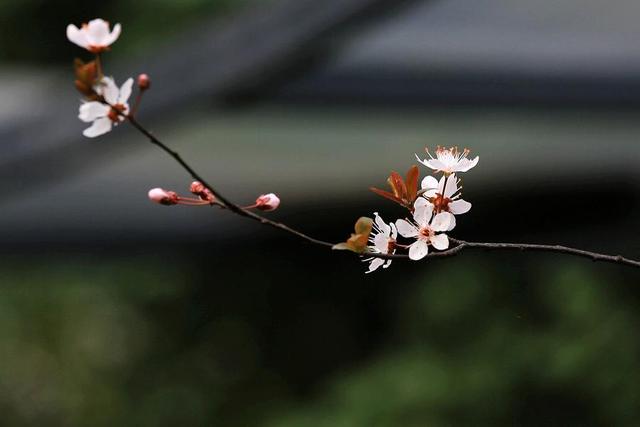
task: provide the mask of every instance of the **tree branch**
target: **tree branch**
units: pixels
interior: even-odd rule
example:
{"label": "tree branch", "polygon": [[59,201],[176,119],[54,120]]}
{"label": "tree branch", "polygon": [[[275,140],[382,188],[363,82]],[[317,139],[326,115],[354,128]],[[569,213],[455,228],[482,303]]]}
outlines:
{"label": "tree branch", "polygon": [[[609,255],[558,245],[549,245],[518,243],[500,243],[470,242],[449,237],[449,241],[456,245],[443,251],[429,253],[425,258],[441,258],[454,256],[467,249],[504,250],[535,251],[567,254],[597,261],[607,262],[640,268],[640,261],[633,260],[617,255]],[[205,179],[201,176],[176,152],[163,143],[129,114],[126,119],[141,133],[148,138],[150,142],[161,149],[175,160],[195,180],[199,181],[210,190],[219,202],[226,208],[236,214],[270,226],[286,232],[313,244],[331,248],[335,244],[314,238],[279,222],[267,218],[245,209],[229,200],[207,183]],[[365,253],[360,255],[371,258],[392,259],[409,259],[407,254],[391,254]]]}
{"label": "tree branch", "polygon": [[140,132],[148,138],[150,142],[160,148],[182,166],[191,176],[194,180],[199,181],[207,188],[208,188],[220,203],[226,208],[236,214],[273,227],[284,231],[294,235],[311,243],[327,247],[332,247],[333,243],[328,242],[311,237],[286,225],[269,219],[255,213],[247,210],[232,202],[215,189],[201,176],[175,151],[171,149],[157,138],[143,126],[132,116],[126,116],[129,122]]}
{"label": "tree branch", "polygon": [[[432,252],[427,255],[427,258],[437,258],[454,256],[466,249],[505,250],[534,251],[566,254],[590,259],[595,262],[599,261],[625,265],[633,267],[640,268],[640,261],[633,260],[617,255],[608,255],[565,246],[557,245],[530,244],[524,243],[502,243],[472,242],[456,239],[450,237],[449,241],[457,245],[446,250],[438,252]],[[408,259],[408,255],[404,254],[382,255],[378,253],[375,257],[387,259]]]}

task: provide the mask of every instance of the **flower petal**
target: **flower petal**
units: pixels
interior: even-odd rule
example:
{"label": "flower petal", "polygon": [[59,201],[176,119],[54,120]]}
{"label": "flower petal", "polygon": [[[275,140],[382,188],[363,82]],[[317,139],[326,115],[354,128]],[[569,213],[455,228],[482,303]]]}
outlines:
{"label": "flower petal", "polygon": [[448,236],[445,234],[439,234],[437,235],[432,237],[430,241],[434,248],[440,250],[444,250],[448,248],[449,247],[449,243]]}
{"label": "flower petal", "polygon": [[109,26],[107,22],[102,19],[94,19],[87,24],[86,31],[88,40],[90,45],[97,46],[108,46],[107,42],[110,35]]}
{"label": "flower petal", "polygon": [[449,211],[453,214],[458,215],[463,214],[469,211],[472,207],[471,203],[461,199],[457,200],[455,200],[449,203],[448,208],[449,206]]}
{"label": "flower petal", "polygon": [[369,270],[365,273],[370,273],[376,270],[381,266],[384,264],[385,260],[380,258],[373,258],[370,263],[369,268]]}
{"label": "flower petal", "polygon": [[374,238],[374,245],[376,250],[377,250],[381,253],[385,253],[385,255],[388,251],[388,237],[383,234],[379,233],[381,234],[377,234]]}
{"label": "flower petal", "polygon": [[102,81],[98,84],[97,92],[104,97],[109,104],[114,105],[118,103],[119,90],[115,83],[114,79],[110,77],[104,77]]}
{"label": "flower petal", "polygon": [[438,159],[420,159],[420,158],[416,153],[416,158],[419,162],[428,167],[437,171],[440,170],[446,170],[446,165]]}
{"label": "flower petal", "polygon": [[376,225],[377,225],[380,230],[385,236],[389,236],[391,230],[389,226],[382,219],[377,212],[374,212],[375,220]]}
{"label": "flower petal", "polygon": [[424,198],[420,197],[414,203],[414,212],[413,217],[415,222],[421,227],[426,227],[431,219],[433,211],[433,204]]}
{"label": "flower petal", "polygon": [[126,104],[132,92],[133,80],[133,78],[129,78],[121,87],[119,91],[118,102],[118,103],[122,104]]}
{"label": "flower petal", "polygon": [[435,231],[448,231],[451,222],[451,218],[453,215],[448,212],[441,212],[434,217],[431,223],[431,228]]}
{"label": "flower petal", "polygon": [[437,189],[438,187],[438,180],[434,177],[430,175],[428,175],[422,180],[421,184],[421,188],[424,190],[430,190]]}
{"label": "flower petal", "polygon": [[472,160],[470,160],[466,158],[460,160],[456,168],[455,167],[455,171],[461,172],[465,172],[476,166],[479,160],[479,156],[476,156],[476,158]]}
{"label": "flower petal", "polygon": [[391,234],[390,232],[390,237],[395,240],[396,239],[397,239],[398,232],[395,224],[391,223],[390,222]]}
{"label": "flower petal", "polygon": [[86,102],[80,105],[79,112],[79,119],[85,122],[92,122],[101,117],[106,117],[110,109],[111,108],[106,105],[96,101]]}
{"label": "flower petal", "polygon": [[437,159],[430,159],[424,161],[423,164],[428,167],[435,170],[442,171],[447,171],[448,169],[447,165],[444,164],[444,163]]}
{"label": "flower petal", "polygon": [[454,229],[456,225],[456,219],[454,215],[450,215],[450,223],[448,229],[445,231],[450,231]]}
{"label": "flower petal", "polygon": [[444,193],[440,193],[444,195],[444,197],[451,198],[458,190],[458,180],[454,173],[448,177],[448,178],[446,182],[446,188],[444,189]]}
{"label": "flower petal", "polygon": [[112,127],[112,121],[107,117],[103,117],[105,118],[100,118],[94,121],[91,127],[88,128],[83,131],[83,135],[90,138],[96,137],[104,134],[109,132]]}
{"label": "flower petal", "polygon": [[416,237],[419,232],[418,228],[414,225],[402,219],[398,219],[395,224],[400,235],[407,238]]}
{"label": "flower petal", "polygon": [[428,253],[428,243],[421,239],[415,242],[410,246],[409,251],[409,258],[416,261],[421,259],[425,257]]}
{"label": "flower petal", "polygon": [[87,48],[89,44],[85,33],[78,28],[72,24],[68,24],[66,31],[67,38],[73,43],[83,48]]}
{"label": "flower petal", "polygon": [[121,33],[121,24],[117,23],[113,28],[113,29],[110,34],[106,37],[105,41],[105,45],[108,46],[114,43],[119,37]]}

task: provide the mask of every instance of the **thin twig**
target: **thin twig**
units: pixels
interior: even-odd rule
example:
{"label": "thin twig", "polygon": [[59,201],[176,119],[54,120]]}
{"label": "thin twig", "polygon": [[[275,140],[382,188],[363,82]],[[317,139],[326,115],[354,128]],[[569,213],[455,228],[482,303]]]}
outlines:
{"label": "thin twig", "polygon": [[[617,255],[609,255],[558,245],[550,245],[515,243],[497,243],[471,242],[450,238],[449,239],[455,246],[443,251],[429,253],[425,258],[440,258],[454,256],[466,249],[504,250],[537,251],[549,252],[566,254],[590,259],[594,261],[600,261],[640,268],[640,261],[633,260]],[[176,152],[163,143],[142,125],[133,116],[127,115],[127,120],[153,144],[161,149],[181,165],[191,176],[195,180],[199,181],[212,192],[215,197],[227,209],[236,214],[287,232],[311,243],[327,247],[333,247],[333,243],[311,237],[282,223],[261,216],[245,209],[229,200],[207,183],[205,179],[201,176]],[[407,254],[390,254],[366,253],[361,255],[371,258],[392,259],[409,259]]]}
{"label": "thin twig", "polygon": [[328,247],[332,247],[333,243],[328,242],[311,237],[284,224],[269,219],[242,208],[229,200],[213,187],[201,176],[175,151],[171,149],[157,138],[143,126],[132,116],[127,116],[128,121],[140,132],[148,138],[150,142],[160,148],[180,164],[191,176],[194,180],[199,181],[210,190],[217,200],[221,202],[224,207],[236,214],[290,233],[311,243]]}
{"label": "thin twig", "polygon": [[[640,261],[633,260],[617,255],[609,255],[558,245],[550,245],[519,243],[499,243],[477,242],[470,242],[453,238],[448,239],[456,245],[444,251],[429,253],[425,258],[437,258],[454,256],[466,249],[504,250],[537,251],[567,254],[590,259],[593,261],[599,261],[620,264],[640,268]],[[386,259],[408,259],[408,255],[404,254],[394,254],[390,255],[378,254],[366,254],[369,256]]]}

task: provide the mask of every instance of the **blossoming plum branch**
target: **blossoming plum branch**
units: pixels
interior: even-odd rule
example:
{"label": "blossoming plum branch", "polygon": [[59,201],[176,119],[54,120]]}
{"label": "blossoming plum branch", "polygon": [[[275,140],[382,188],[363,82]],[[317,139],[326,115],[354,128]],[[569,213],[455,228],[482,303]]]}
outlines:
{"label": "blossoming plum branch", "polygon": [[211,206],[217,207],[288,233],[313,244],[339,250],[355,252],[369,263],[368,272],[389,267],[393,259],[408,259],[416,261],[428,258],[453,256],[467,249],[544,251],[568,254],[600,261],[640,267],[640,261],[628,259],[618,255],[608,255],[557,245],[469,242],[450,237],[449,233],[456,227],[456,216],[468,213],[473,205],[462,198],[462,188],[460,176],[478,165],[479,157],[469,158],[469,149],[438,147],[435,151],[435,157],[427,150],[427,158],[416,157],[421,164],[432,170],[434,174],[423,177],[418,190],[419,168],[415,165],[409,168],[405,178],[393,171],[387,181],[392,191],[370,188],[373,192],[406,208],[408,216],[387,224],[376,211],[374,218],[362,217],[356,222],[354,233],[344,242],[336,244],[312,237],[281,223],[256,213],[273,211],[279,207],[281,199],[273,193],[262,194],[250,205],[242,206],[232,202],[215,189],[178,154],[145,128],[135,117],[144,95],[151,86],[151,78],[146,74],[140,74],[135,80],[137,94],[132,106],[129,101],[134,89],[134,79],[129,77],[120,87],[111,76],[104,76],[101,61],[101,54],[108,52],[120,36],[122,29],[120,23],[113,26],[101,19],[95,19],[78,27],[70,23],[66,32],[69,40],[94,55],[90,61],[75,60],[75,87],[83,97],[78,116],[81,121],[92,124],[82,132],[87,138],[94,138],[108,133],[116,126],[126,121],[155,145],[176,161],[194,179],[189,188],[190,196],[183,196],[174,191],[157,188],[151,189],[148,194],[150,200],[162,205]]}

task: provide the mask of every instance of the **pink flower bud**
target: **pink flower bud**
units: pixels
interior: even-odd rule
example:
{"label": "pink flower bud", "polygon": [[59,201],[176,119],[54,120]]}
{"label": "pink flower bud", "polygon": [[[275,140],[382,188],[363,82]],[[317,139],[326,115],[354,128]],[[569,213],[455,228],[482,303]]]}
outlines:
{"label": "pink flower bud", "polygon": [[273,193],[268,193],[270,194],[262,195],[256,199],[256,208],[263,211],[272,211],[278,208],[280,203],[280,199]]}
{"label": "pink flower bud", "polygon": [[198,196],[203,200],[210,202],[215,202],[215,197],[211,191],[207,188],[202,183],[198,181],[191,182],[190,192]]}
{"label": "pink flower bud", "polygon": [[204,191],[205,190],[205,186],[200,182],[198,181],[193,181],[190,186],[190,192],[196,195],[197,195]]}
{"label": "pink flower bud", "polygon": [[144,74],[140,74],[137,78],[137,84],[140,90],[145,90],[149,89],[151,84],[150,77],[146,74],[142,73]]}
{"label": "pink flower bud", "polygon": [[178,197],[177,193],[159,188],[154,188],[149,191],[148,196],[151,201],[164,205],[174,205],[178,203]]}

